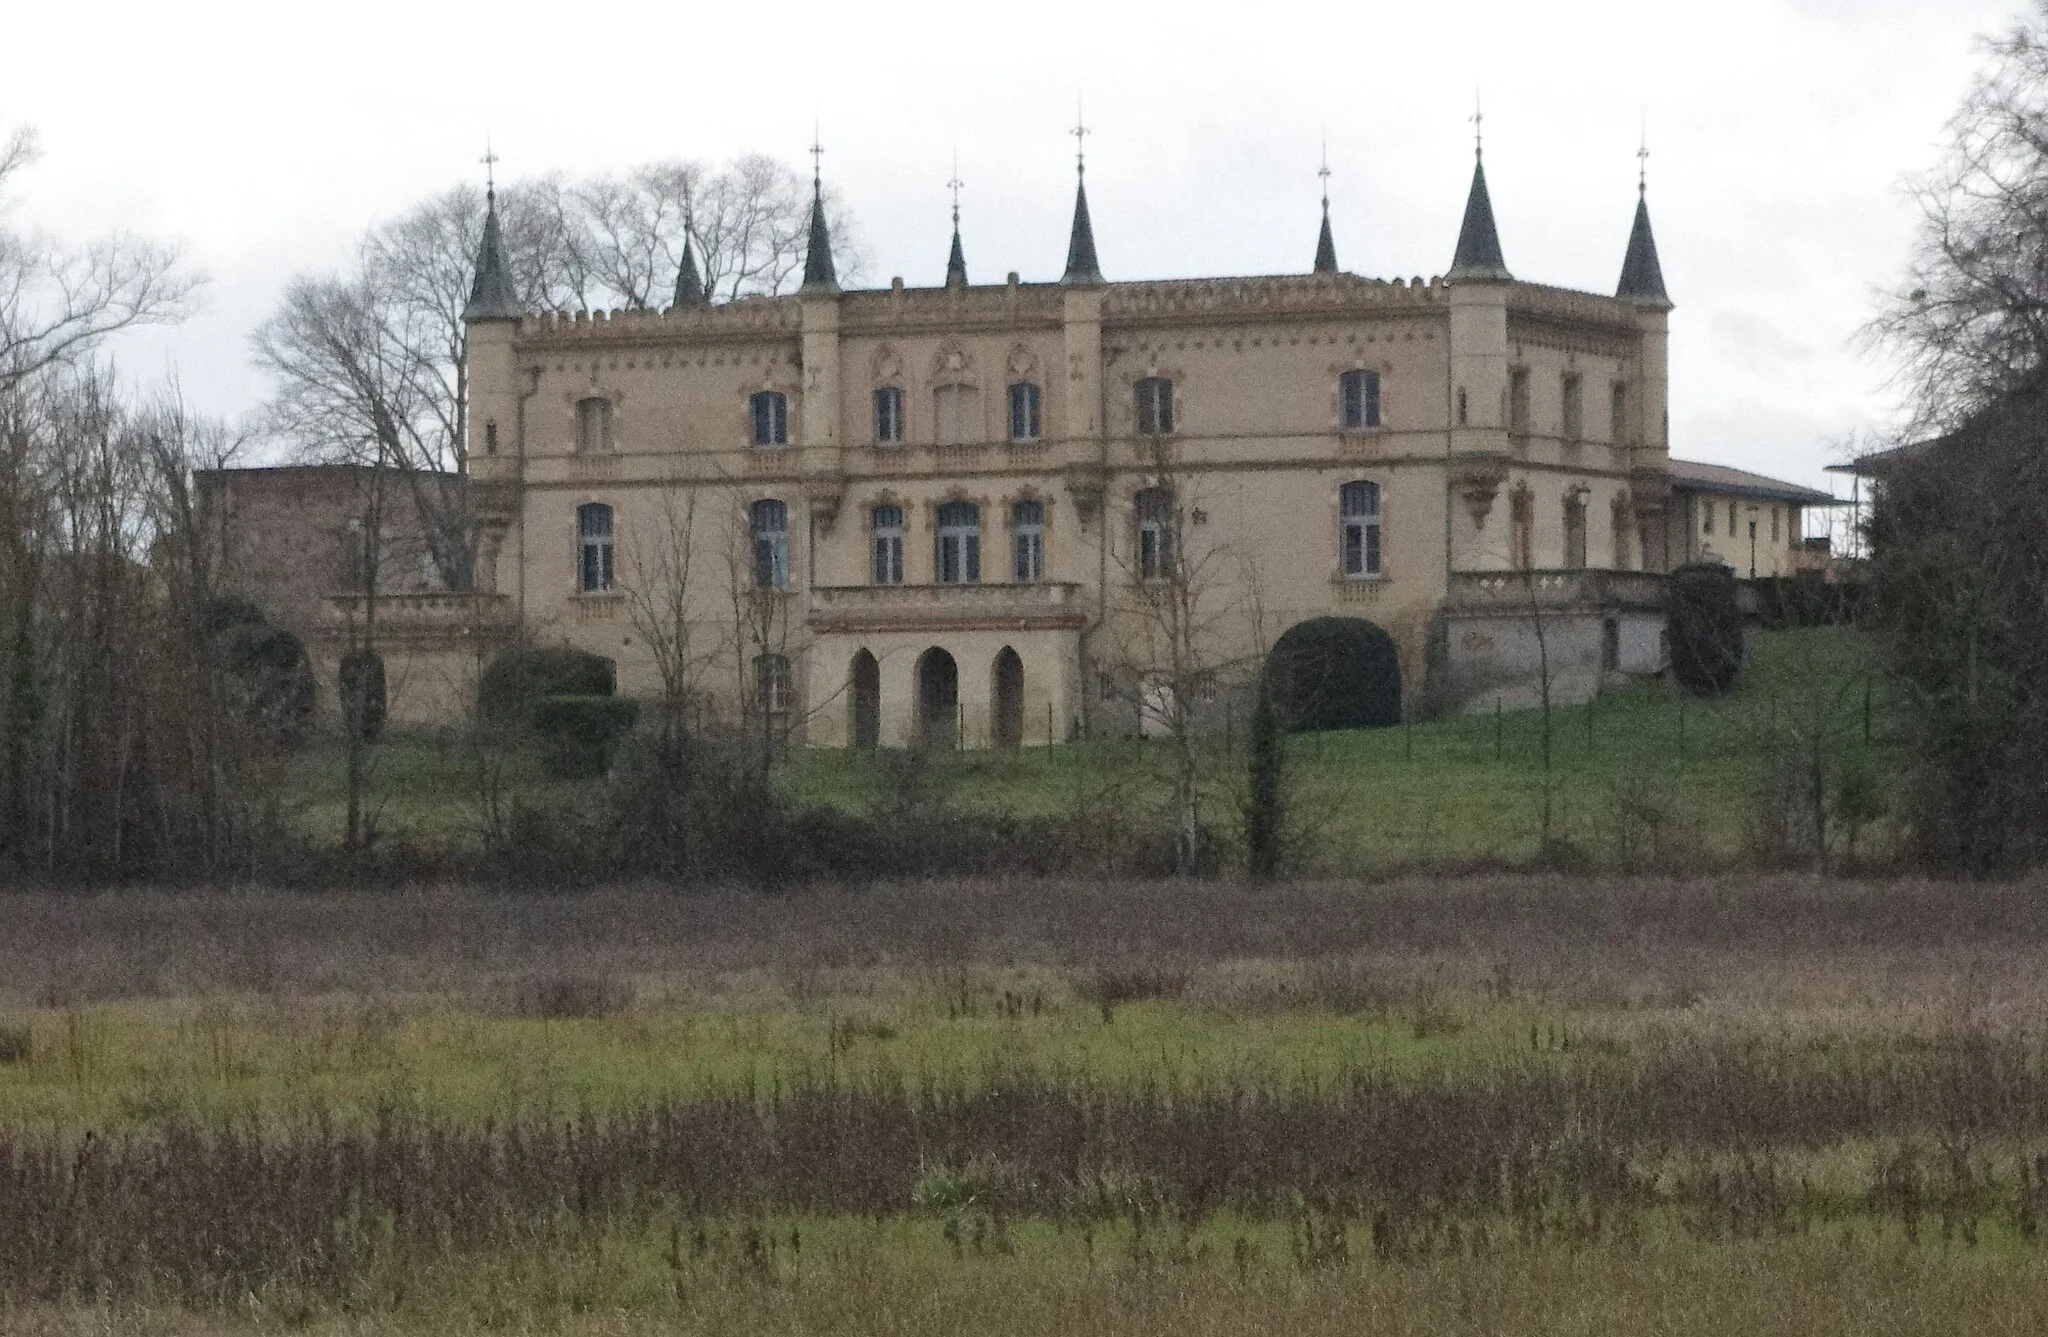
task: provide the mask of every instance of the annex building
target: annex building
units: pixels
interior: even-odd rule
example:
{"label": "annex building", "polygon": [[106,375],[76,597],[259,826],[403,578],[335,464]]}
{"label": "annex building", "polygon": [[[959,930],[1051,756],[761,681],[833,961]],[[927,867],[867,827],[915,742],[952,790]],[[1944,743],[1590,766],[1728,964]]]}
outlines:
{"label": "annex building", "polygon": [[[468,309],[471,466],[482,528],[477,594],[386,599],[388,625],[405,628],[398,717],[441,718],[460,710],[482,649],[515,635],[592,650],[616,661],[622,694],[684,691],[706,711],[764,717],[810,744],[1013,744],[1160,729],[1178,712],[1242,712],[1241,688],[1279,635],[1313,617],[1363,618],[1391,640],[1384,690],[1408,709],[1529,701],[1545,665],[1558,699],[1583,699],[1607,676],[1660,669],[1664,570],[1694,554],[1701,520],[1675,498],[1667,438],[1668,300],[1641,190],[1616,290],[1600,295],[1518,280],[1505,263],[1482,163],[1477,159],[1451,266],[1439,279],[1371,279],[1339,268],[1326,204],[1313,263],[1302,274],[1147,282],[1111,282],[1097,260],[1084,185],[1077,187],[1066,270],[1057,282],[970,283],[957,218],[943,287],[842,290],[821,193],[814,195],[804,278],[795,294],[710,303],[687,244],[669,309],[539,315],[520,310],[491,205]],[[1797,507],[1765,532],[1787,554],[1798,541]]]}

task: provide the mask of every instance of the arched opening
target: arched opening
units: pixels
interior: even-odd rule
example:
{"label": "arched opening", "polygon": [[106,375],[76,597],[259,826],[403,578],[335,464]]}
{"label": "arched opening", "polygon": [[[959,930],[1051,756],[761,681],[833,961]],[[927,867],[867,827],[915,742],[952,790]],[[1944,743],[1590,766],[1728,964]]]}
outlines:
{"label": "arched opening", "polygon": [[1290,730],[1311,731],[1391,726],[1401,720],[1401,682],[1397,648],[1388,632],[1360,618],[1326,617],[1301,622],[1282,635],[1267,658],[1267,673],[1281,719]]}
{"label": "arched opening", "polygon": [[959,746],[959,720],[958,671],[954,656],[942,649],[933,647],[920,656],[917,665],[917,720],[919,741],[925,748],[950,749]]}
{"label": "arched opening", "polygon": [[1018,747],[1023,742],[1024,710],[1024,679],[1021,658],[1011,647],[1006,646],[996,655],[992,670],[992,713],[994,724],[994,743],[1001,747]]}
{"label": "arched opening", "polygon": [[879,665],[873,654],[863,647],[852,659],[849,678],[849,735],[853,747],[865,749],[875,748],[879,742],[880,702],[880,684]]}

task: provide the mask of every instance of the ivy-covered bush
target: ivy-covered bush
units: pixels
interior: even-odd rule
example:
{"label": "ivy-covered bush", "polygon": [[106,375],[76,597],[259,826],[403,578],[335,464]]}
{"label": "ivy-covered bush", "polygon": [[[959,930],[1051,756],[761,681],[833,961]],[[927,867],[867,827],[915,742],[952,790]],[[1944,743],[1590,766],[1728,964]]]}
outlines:
{"label": "ivy-covered bush", "polygon": [[499,653],[486,667],[478,683],[477,702],[480,715],[486,724],[515,727],[533,722],[537,703],[548,697],[612,697],[616,691],[616,665],[608,658],[568,647],[515,647]]}
{"label": "ivy-covered bush", "polygon": [[1359,618],[1323,617],[1300,622],[1281,636],[1268,657],[1269,685],[1281,726],[1294,732],[1392,726],[1401,719],[1401,684],[1398,654],[1390,634],[1372,623]]}
{"label": "ivy-covered bush", "polygon": [[1668,587],[1668,633],[1672,676],[1686,691],[1699,696],[1722,695],[1733,688],[1744,656],[1744,630],[1737,583],[1732,569],[1718,564],[1695,564],[1677,568],[1670,576]]}
{"label": "ivy-covered bush", "polygon": [[294,631],[263,621],[234,623],[216,636],[221,666],[226,676],[230,698],[242,719],[287,740],[298,738],[309,724],[314,706],[315,685],[312,669],[303,641]]}
{"label": "ivy-covered bush", "polygon": [[534,704],[530,721],[533,732],[540,744],[542,765],[552,777],[566,779],[603,777],[608,771],[620,744],[637,720],[638,703],[629,698],[594,694],[563,694],[543,697]]}

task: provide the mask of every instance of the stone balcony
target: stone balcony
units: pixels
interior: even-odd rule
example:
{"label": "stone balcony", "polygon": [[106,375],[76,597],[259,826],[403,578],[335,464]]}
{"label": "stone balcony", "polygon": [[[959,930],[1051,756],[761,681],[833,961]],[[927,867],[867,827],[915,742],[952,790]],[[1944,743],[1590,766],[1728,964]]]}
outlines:
{"label": "stone balcony", "polygon": [[1085,623],[1088,613],[1078,583],[1043,582],[1032,584],[966,584],[827,586],[810,589],[807,625],[816,632],[844,632],[1079,629]]}
{"label": "stone balcony", "polygon": [[[431,593],[384,593],[376,596],[377,633],[380,640],[438,642],[474,636],[501,638],[511,635],[517,628],[517,611],[511,595],[496,593],[456,594],[439,592]],[[361,594],[328,595],[329,621],[323,631],[332,636],[344,635],[349,626],[362,627],[369,612],[367,598]]]}
{"label": "stone balcony", "polygon": [[1660,611],[1665,607],[1667,578],[1663,573],[1590,569],[1541,569],[1521,571],[1459,572],[1451,575],[1447,604],[1451,611],[1478,613],[1554,612],[1611,610]]}

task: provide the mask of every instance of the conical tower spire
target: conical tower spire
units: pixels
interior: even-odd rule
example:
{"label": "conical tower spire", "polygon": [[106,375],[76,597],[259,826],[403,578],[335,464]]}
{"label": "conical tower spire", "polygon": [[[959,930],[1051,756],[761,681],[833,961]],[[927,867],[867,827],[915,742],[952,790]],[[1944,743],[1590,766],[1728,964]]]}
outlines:
{"label": "conical tower spire", "polygon": [[1077,193],[1066,268],[1060,283],[1069,286],[1099,284],[1104,281],[1099,267],[1085,192],[1085,135],[1090,132],[1079,120],[1072,133],[1077,137]]}
{"label": "conical tower spire", "polygon": [[1328,180],[1331,175],[1327,160],[1327,149],[1325,145],[1323,161],[1318,174],[1322,181],[1322,211],[1320,231],[1313,264],[1313,272],[1319,274],[1335,274],[1338,269],[1329,212]]}
{"label": "conical tower spire", "polygon": [[[1475,127],[1475,167],[1452,266],[1444,276],[1454,282],[1512,281],[1512,276],[1505,265],[1483,169],[1483,147]],[[1483,117],[1475,110],[1474,127],[1480,126]]]}
{"label": "conical tower spire", "polygon": [[965,287],[968,281],[960,230],[959,192],[963,185],[958,176],[956,155],[953,178],[947,183],[952,195],[952,238],[946,273],[946,286],[951,287]]}
{"label": "conical tower spire", "polygon": [[487,167],[487,209],[472,290],[463,312],[463,320],[471,323],[494,320],[518,320],[523,313],[505,256],[501,230],[495,207],[494,163],[498,159],[487,149],[484,162]]}
{"label": "conical tower spire", "polygon": [[1646,164],[1648,152],[1646,145],[1639,151],[1639,198],[1616,295],[1637,305],[1668,310],[1674,305],[1667,295],[1646,203]]}
{"label": "conical tower spire", "polygon": [[800,294],[831,294],[840,291],[831,250],[830,236],[822,201],[821,155],[823,151],[820,143],[815,141],[811,151],[814,158],[814,195],[803,279],[799,290]]}
{"label": "conical tower spire", "polygon": [[693,223],[686,217],[684,246],[675,287],[673,306],[678,309],[698,309],[710,306],[709,296],[697,264],[692,244]]}

